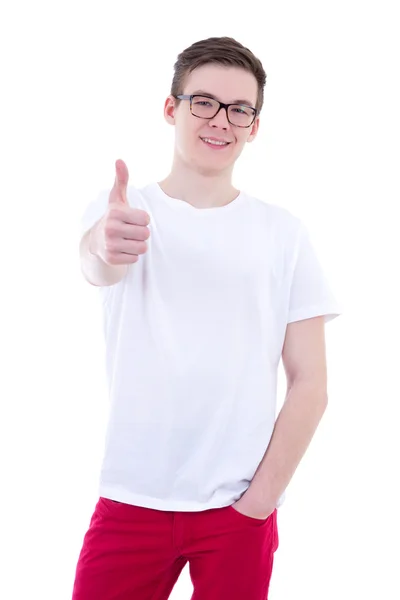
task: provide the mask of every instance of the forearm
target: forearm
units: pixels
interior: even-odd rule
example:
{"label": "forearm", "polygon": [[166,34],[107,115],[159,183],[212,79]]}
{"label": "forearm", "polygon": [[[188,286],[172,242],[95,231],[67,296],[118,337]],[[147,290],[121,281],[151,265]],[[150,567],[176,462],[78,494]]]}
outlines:
{"label": "forearm", "polygon": [[95,235],[91,235],[92,230],[97,226],[95,224],[92,229],[87,232],[82,238],[79,249],[80,255],[81,270],[86,280],[91,284],[97,286],[109,286],[117,283],[127,274],[128,265],[109,265],[104,262],[97,253],[97,240]]}
{"label": "forearm", "polygon": [[249,487],[243,497],[254,506],[261,508],[274,509],[279,498],[285,490],[293,476],[312,439],[327,406],[327,394],[304,383],[296,383],[289,390],[282,408],[276,421],[273,433],[267,450],[253,478]]}

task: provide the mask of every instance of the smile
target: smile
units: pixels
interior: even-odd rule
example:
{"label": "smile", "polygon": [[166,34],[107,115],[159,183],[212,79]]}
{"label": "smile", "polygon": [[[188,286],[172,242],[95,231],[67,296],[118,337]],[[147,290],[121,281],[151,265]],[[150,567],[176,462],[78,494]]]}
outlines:
{"label": "smile", "polygon": [[218,147],[225,147],[229,145],[231,143],[226,141],[221,140],[217,140],[206,137],[203,138],[200,138],[202,141],[208,145]]}

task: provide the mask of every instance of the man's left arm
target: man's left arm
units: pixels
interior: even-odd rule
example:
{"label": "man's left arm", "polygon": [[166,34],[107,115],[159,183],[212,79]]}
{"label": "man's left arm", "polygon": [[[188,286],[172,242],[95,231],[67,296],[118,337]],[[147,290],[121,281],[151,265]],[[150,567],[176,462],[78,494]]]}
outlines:
{"label": "man's left arm", "polygon": [[279,498],[285,490],[293,476],[312,439],[327,406],[327,373],[325,339],[325,324],[324,315],[287,324],[282,359],[287,381],[287,395],[276,422],[270,442],[263,458],[248,488],[241,498],[233,506],[240,512],[256,518],[265,518],[274,511]]}

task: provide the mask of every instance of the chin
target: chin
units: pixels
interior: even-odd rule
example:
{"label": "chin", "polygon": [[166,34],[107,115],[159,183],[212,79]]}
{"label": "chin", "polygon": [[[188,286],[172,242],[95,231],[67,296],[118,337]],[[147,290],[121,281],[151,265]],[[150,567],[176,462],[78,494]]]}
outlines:
{"label": "chin", "polygon": [[223,153],[218,151],[212,152],[212,156],[207,150],[206,154],[197,148],[191,148],[191,151],[180,153],[182,162],[190,169],[207,176],[215,176],[231,171],[238,157],[231,153],[223,155]]}
{"label": "chin", "polygon": [[231,163],[233,162],[225,163],[227,162],[218,164],[218,161],[213,161],[212,163],[209,161],[197,161],[196,163],[192,163],[192,168],[194,167],[196,171],[202,175],[213,177],[218,176],[226,172],[231,172],[235,163]]}

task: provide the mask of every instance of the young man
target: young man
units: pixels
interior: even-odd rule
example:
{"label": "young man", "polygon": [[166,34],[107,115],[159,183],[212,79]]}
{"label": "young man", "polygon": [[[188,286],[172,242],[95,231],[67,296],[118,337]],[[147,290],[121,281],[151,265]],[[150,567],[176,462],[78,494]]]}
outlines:
{"label": "young man", "polygon": [[[301,220],[285,209],[250,196],[232,186],[232,170],[246,143],[254,141],[258,130],[266,76],[260,61],[247,49],[231,38],[212,38],[194,44],[179,55],[171,90],[164,107],[166,121],[175,127],[175,153],[171,171],[166,179],[137,190],[129,185],[126,163],[117,160],[114,188],[100,195],[84,214],[80,251],[83,274],[90,283],[99,287],[104,308],[107,366],[110,394],[110,413],[99,497],[77,565],[73,600],[166,600],[187,562],[194,589],[193,600],[267,600],[274,555],[278,545],[277,509],[284,501],[284,492],[308,446],[327,405],[327,375],[323,324],[341,314]],[[287,397],[276,420],[276,395],[278,367],[281,357],[287,378]]]}

